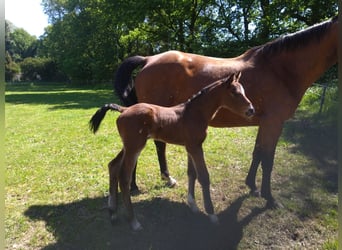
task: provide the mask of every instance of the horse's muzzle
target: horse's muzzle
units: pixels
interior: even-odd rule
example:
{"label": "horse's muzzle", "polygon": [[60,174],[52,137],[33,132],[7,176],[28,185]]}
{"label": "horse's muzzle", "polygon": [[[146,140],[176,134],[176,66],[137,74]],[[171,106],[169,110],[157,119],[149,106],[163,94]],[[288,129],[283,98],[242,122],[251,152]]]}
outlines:
{"label": "horse's muzzle", "polygon": [[252,106],[246,111],[245,115],[248,117],[250,117],[254,115],[255,114],[255,110],[253,106]]}

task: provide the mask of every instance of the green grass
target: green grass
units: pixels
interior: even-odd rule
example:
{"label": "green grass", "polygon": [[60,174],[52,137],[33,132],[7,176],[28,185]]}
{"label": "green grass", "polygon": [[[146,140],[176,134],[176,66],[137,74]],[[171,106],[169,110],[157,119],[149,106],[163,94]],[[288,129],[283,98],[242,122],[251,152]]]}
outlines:
{"label": "green grass", "polygon": [[[323,113],[318,115],[319,97],[308,92],[294,118],[286,123],[277,150],[272,180],[273,194],[285,207],[277,210],[264,210],[265,200],[249,196],[244,181],[250,163],[257,127],[223,129],[209,128],[208,137],[204,144],[205,155],[211,178],[213,203],[221,221],[220,227],[213,228],[204,216],[192,214],[185,204],[187,186],[186,165],[187,161],[185,151],[182,147],[171,145],[167,146],[167,157],[171,173],[178,181],[178,186],[173,189],[166,188],[161,180],[153,142],[149,141],[139,159],[138,182],[142,194],[132,197],[136,212],[145,229],[139,233],[132,233],[124,219],[115,226],[110,225],[105,207],[108,193],[108,181],[107,164],[119,151],[122,145],[115,127],[116,113],[108,113],[96,135],[91,134],[88,128],[88,121],[98,107],[115,99],[110,86],[90,87],[69,86],[61,84],[7,84],[6,97],[6,134],[5,145],[6,179],[6,219],[5,224],[7,249],[191,249],[187,244],[195,239],[194,246],[245,249],[304,249],[337,249],[337,122],[333,115],[336,109],[333,98],[328,99]],[[200,187],[196,184],[196,196],[198,204],[203,211]],[[257,179],[260,184],[261,169]]]}

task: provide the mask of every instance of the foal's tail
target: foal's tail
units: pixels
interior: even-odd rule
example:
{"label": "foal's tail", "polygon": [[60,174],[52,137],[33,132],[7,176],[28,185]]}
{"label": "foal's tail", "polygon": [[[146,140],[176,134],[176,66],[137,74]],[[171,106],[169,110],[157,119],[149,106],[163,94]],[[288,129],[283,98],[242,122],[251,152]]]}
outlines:
{"label": "foal's tail", "polygon": [[139,66],[143,66],[145,65],[147,61],[147,57],[137,56],[133,56],[124,60],[120,66],[119,67],[116,73],[114,83],[114,88],[115,92],[121,101],[125,106],[130,106],[137,103],[137,98],[134,87],[134,82],[132,78],[132,74],[135,69]]}
{"label": "foal's tail", "polygon": [[91,131],[94,133],[96,133],[99,127],[101,122],[105,116],[108,110],[117,111],[121,113],[125,110],[125,107],[123,107],[117,104],[113,104],[105,104],[104,106],[97,110],[95,114],[94,114],[89,122],[89,126]]}

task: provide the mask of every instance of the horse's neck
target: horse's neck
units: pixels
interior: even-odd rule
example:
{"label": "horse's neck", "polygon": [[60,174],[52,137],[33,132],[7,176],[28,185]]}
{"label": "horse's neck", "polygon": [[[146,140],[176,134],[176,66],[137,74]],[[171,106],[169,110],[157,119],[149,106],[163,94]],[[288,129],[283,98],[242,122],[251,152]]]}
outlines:
{"label": "horse's neck", "polygon": [[196,118],[196,119],[200,119],[207,122],[208,123],[211,119],[215,113],[221,106],[221,99],[219,96],[222,91],[222,86],[217,86],[207,90],[207,92],[195,97],[195,98],[191,100],[187,103],[185,108],[185,112],[190,112],[197,117]]}
{"label": "horse's neck", "polygon": [[306,46],[294,49],[293,51],[289,50],[282,53],[275,57],[280,63],[279,68],[281,72],[280,74],[283,79],[289,79],[289,84],[295,86],[289,86],[296,90],[298,97],[301,97],[312,84],[315,81],[328,69],[336,63],[338,59],[337,54],[338,39],[337,22],[327,31],[326,35],[319,40],[312,42]]}

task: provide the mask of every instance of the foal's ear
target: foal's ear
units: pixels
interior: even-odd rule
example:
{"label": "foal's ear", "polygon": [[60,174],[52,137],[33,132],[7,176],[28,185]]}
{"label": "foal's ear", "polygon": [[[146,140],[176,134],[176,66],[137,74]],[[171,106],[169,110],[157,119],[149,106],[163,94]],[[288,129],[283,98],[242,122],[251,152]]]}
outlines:
{"label": "foal's ear", "polygon": [[241,71],[240,71],[236,73],[234,73],[234,81],[239,81],[239,80],[241,76]]}

